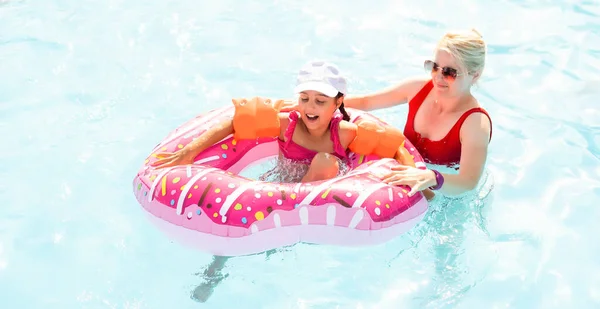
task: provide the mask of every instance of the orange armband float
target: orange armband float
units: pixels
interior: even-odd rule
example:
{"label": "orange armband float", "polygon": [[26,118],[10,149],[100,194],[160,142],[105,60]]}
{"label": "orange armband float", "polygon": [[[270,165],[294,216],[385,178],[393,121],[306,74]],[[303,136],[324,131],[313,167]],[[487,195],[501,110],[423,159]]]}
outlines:
{"label": "orange armband float", "polygon": [[366,155],[374,154],[382,158],[393,158],[402,164],[411,166],[415,166],[414,158],[404,146],[406,138],[401,131],[389,125],[383,126],[371,121],[360,121],[357,125],[357,133],[355,138],[348,147],[352,151],[359,154]]}
{"label": "orange armband float", "polygon": [[390,126],[382,126],[370,121],[363,121],[357,124],[358,127],[356,136],[349,146],[350,150],[356,153],[366,155],[374,154],[383,158],[393,158],[400,146],[404,144],[405,136],[397,129]]}
{"label": "orange armband float", "polygon": [[235,109],[233,120],[234,138],[238,140],[251,140],[263,137],[275,137],[279,136],[280,130],[279,112],[283,104],[283,100],[278,100],[273,102],[269,99],[255,97],[251,99],[232,99]]}

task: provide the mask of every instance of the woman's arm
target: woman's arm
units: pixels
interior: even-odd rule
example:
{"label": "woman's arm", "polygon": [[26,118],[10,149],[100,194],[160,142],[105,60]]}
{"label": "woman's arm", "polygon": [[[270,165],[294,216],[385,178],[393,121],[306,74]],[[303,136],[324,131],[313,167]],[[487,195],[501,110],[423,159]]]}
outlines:
{"label": "woman's arm", "polygon": [[[390,107],[406,103],[432,78],[429,77],[415,77],[406,79],[394,85],[371,94],[362,95],[348,96],[344,99],[344,105],[345,107],[368,111]],[[281,112],[288,112],[296,109],[298,104],[297,101],[289,99],[285,99]]]}
{"label": "woman's arm", "polygon": [[353,108],[368,111],[390,107],[406,103],[423,87],[426,82],[430,80],[430,77],[416,77],[403,80],[397,84],[374,93],[365,95],[351,96],[344,99],[344,103],[345,107]]}
{"label": "woman's arm", "polygon": [[444,183],[440,190],[443,193],[447,195],[458,195],[476,188],[484,169],[487,157],[491,126],[489,119],[485,114],[480,113],[476,113],[467,117],[461,129],[460,133],[462,146],[459,173],[457,174],[442,174],[444,178]]}
{"label": "woman's arm", "polygon": [[[490,135],[491,125],[487,117],[484,114],[478,113],[469,116],[463,124],[461,131],[461,156],[459,174],[442,174],[444,181],[439,191],[449,196],[462,194],[475,188],[479,181],[485,165]],[[408,185],[412,190],[407,194],[410,196],[422,190],[428,200],[433,197],[433,193],[426,190],[433,186],[437,186],[437,181],[435,172],[430,169],[420,169],[419,168],[403,165],[390,168],[392,172],[382,176],[383,182],[393,185]]]}
{"label": "woman's arm", "polygon": [[232,119],[228,119],[212,127],[183,148],[173,153],[158,153],[156,157],[160,158],[151,165],[158,168],[167,167],[177,165],[191,164],[196,156],[204,150],[227,137],[233,133],[233,123]]}

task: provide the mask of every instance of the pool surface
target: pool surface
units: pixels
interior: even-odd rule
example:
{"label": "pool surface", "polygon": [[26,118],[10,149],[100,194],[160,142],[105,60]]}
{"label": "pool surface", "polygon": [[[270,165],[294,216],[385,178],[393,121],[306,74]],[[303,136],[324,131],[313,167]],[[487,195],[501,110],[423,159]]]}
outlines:
{"label": "pool surface", "polygon": [[[311,1],[152,1],[130,0],[30,1],[0,0],[0,172],[0,303],[6,308],[285,308],[600,308],[600,131],[600,1],[401,1],[395,0]],[[468,198],[439,200],[422,223],[408,233],[384,245],[364,248],[344,248],[302,244],[268,253],[230,259],[222,271],[229,276],[218,284],[205,304],[189,296],[204,280],[202,273],[213,257],[181,245],[156,228],[133,197],[131,181],[148,153],[168,132],[197,114],[230,103],[231,97],[260,96],[291,98],[296,72],[308,59],[330,59],[349,75],[352,94],[378,90],[397,80],[424,72],[421,65],[446,30],[476,27],[490,46],[485,72],[474,92],[493,118],[493,134],[486,174],[478,192]],[[388,122],[404,127],[406,105],[374,112]]]}

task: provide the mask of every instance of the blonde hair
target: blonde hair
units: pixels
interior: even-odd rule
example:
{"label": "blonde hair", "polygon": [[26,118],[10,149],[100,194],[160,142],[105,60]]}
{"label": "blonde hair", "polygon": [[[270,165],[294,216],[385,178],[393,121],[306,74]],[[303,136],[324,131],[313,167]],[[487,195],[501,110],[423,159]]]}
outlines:
{"label": "blonde hair", "polygon": [[477,72],[481,73],[483,70],[485,65],[486,51],[486,45],[480,33],[474,29],[467,31],[452,31],[445,34],[437,44],[436,50],[440,49],[449,52],[458,62],[462,70],[464,70],[470,74]]}

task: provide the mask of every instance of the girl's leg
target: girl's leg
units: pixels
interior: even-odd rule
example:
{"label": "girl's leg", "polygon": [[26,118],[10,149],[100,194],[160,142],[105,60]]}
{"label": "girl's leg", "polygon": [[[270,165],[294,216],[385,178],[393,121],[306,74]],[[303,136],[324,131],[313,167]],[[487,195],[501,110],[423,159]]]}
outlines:
{"label": "girl's leg", "polygon": [[340,167],[338,161],[336,157],[328,153],[318,153],[313,159],[305,176],[303,177],[302,182],[307,182],[323,180],[332,178],[337,176]]}
{"label": "girl's leg", "polygon": [[[218,256],[213,256],[213,260],[207,267],[201,275],[204,281],[203,283],[198,286],[192,291],[191,296],[192,299],[203,303],[207,301],[214,291],[214,290],[220,282],[229,276],[229,274],[221,274],[226,262],[230,257]],[[266,259],[269,259],[271,255],[276,253],[278,249],[274,249],[266,251]],[[195,274],[200,276],[200,273]]]}
{"label": "girl's leg", "polygon": [[224,267],[226,262],[230,257],[218,256],[214,256],[212,261],[210,265],[205,269],[202,275],[204,282],[195,288],[190,297],[195,300],[203,303],[207,301],[212,294],[217,285],[224,279],[228,276],[227,274],[223,275],[221,272]]}

